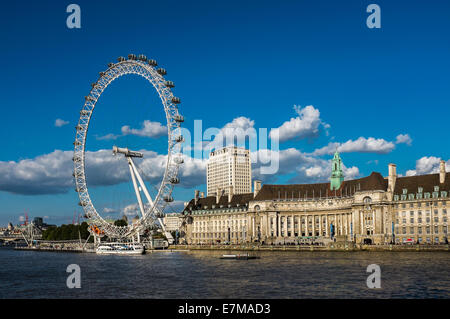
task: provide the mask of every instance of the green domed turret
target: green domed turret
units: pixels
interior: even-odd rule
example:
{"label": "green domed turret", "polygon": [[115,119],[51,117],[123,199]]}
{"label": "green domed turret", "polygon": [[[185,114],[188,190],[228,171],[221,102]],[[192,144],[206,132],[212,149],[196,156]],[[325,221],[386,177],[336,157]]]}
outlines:
{"label": "green domed turret", "polygon": [[344,176],[343,172],[342,167],[343,164],[338,151],[336,149],[332,162],[332,172],[330,182],[330,189],[333,190],[338,190],[341,186],[341,185],[344,180]]}

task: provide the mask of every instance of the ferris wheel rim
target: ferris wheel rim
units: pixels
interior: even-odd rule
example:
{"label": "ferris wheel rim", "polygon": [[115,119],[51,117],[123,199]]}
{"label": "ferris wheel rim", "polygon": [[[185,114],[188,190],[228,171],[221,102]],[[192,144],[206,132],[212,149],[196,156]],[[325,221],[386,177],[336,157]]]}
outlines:
{"label": "ferris wheel rim", "polygon": [[[100,73],[99,79],[93,84],[88,96],[85,97],[85,102],[81,111],[76,131],[74,146],[74,175],[76,187],[80,201],[79,202],[91,224],[99,228],[104,234],[114,238],[123,238],[142,230],[152,224],[163,210],[172,196],[174,185],[173,181],[179,181],[178,177],[179,167],[182,162],[180,140],[182,140],[180,121],[183,117],[179,114],[178,105],[180,101],[172,92],[173,82],[164,80],[165,69],[155,69],[157,63],[141,55],[137,60],[135,56],[130,55],[128,60],[120,57],[118,63],[110,63],[106,71]],[[163,176],[153,203],[153,206],[145,210],[145,214],[136,223],[126,226],[116,226],[106,221],[97,211],[90,197],[86,181],[85,164],[85,158],[87,134],[95,107],[102,94],[113,81],[127,74],[134,74],[139,75],[147,80],[157,92],[163,106],[167,122],[168,144],[167,158]],[[171,138],[178,133],[177,138],[181,137],[179,142]]]}

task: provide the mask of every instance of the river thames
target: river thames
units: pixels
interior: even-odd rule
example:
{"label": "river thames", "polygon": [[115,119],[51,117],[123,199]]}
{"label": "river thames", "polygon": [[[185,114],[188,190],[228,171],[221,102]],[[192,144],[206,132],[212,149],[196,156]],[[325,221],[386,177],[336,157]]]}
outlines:
{"label": "river thames", "polygon": [[[39,252],[0,249],[0,298],[205,298],[422,298],[450,298],[450,254],[446,252],[259,252],[260,259],[252,260],[223,260],[219,258],[225,251],[156,252],[134,257],[126,256],[101,256],[93,254]],[[368,264],[378,264],[381,268],[381,289],[367,289],[366,280],[369,275],[366,271]],[[68,264],[78,264],[81,270],[81,289],[68,289],[65,281],[69,275],[66,271]]]}

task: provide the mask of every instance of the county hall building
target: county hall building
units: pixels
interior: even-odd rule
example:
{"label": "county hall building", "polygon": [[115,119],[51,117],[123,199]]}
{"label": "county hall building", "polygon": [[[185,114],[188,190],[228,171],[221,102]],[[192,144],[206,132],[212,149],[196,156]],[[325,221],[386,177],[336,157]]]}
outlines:
{"label": "county hall building", "polygon": [[[213,195],[206,196],[196,191],[195,196],[184,208],[186,240],[188,244],[216,244],[231,243],[236,244],[254,242],[269,244],[295,244],[307,242],[321,242],[340,241],[373,244],[404,243],[447,243],[448,225],[447,204],[449,200],[450,174],[445,172],[445,162],[441,160],[439,173],[419,176],[397,177],[396,164],[389,164],[389,177],[383,177],[380,173],[374,172],[369,176],[353,180],[344,180],[341,157],[337,151],[332,161],[332,171],[330,182],[314,184],[268,185],[261,186],[261,182],[255,180],[253,192],[234,194],[233,187],[228,187],[226,194],[223,188],[216,191]],[[213,191],[208,188],[208,195]]]}

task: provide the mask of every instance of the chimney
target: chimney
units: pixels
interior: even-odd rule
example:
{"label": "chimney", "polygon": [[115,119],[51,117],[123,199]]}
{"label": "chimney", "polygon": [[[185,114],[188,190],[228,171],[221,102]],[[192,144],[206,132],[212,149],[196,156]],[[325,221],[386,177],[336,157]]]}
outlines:
{"label": "chimney", "polygon": [[395,187],[397,175],[396,170],[396,165],[394,164],[389,164],[389,168],[388,185],[388,191],[392,192],[393,194]]}
{"label": "chimney", "polygon": [[442,185],[445,181],[446,173],[445,161],[443,160],[442,160],[440,162],[440,182]]}
{"label": "chimney", "polygon": [[257,180],[255,180],[254,183],[254,198],[255,198],[261,189],[261,181]]}
{"label": "chimney", "polygon": [[195,196],[194,197],[194,202],[196,206],[199,198],[199,190],[195,190],[194,192]]}
{"label": "chimney", "polygon": [[218,204],[220,200],[221,194],[222,196],[222,192],[221,188],[218,188],[216,192],[216,204]]}
{"label": "chimney", "polygon": [[204,198],[204,192],[201,192],[200,194],[200,198]]}
{"label": "chimney", "polygon": [[232,198],[234,194],[234,188],[231,184],[229,187],[228,196],[228,202],[231,203]]}

